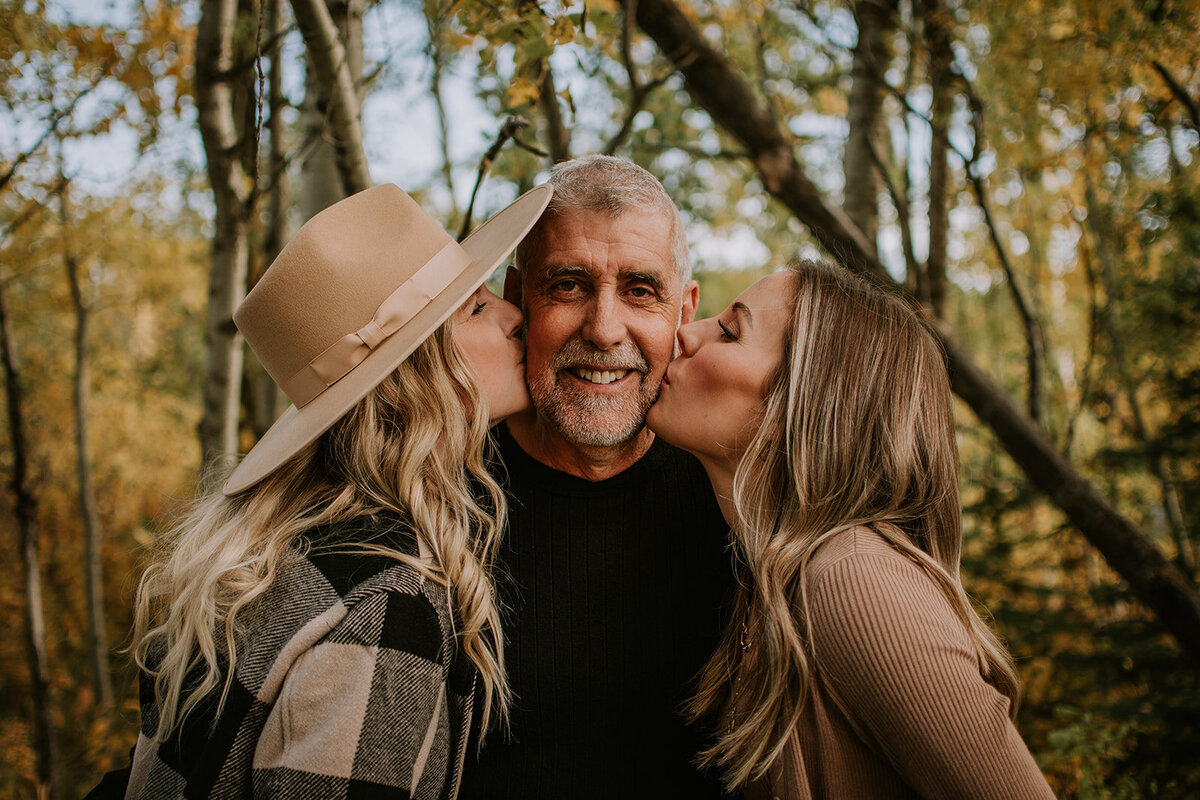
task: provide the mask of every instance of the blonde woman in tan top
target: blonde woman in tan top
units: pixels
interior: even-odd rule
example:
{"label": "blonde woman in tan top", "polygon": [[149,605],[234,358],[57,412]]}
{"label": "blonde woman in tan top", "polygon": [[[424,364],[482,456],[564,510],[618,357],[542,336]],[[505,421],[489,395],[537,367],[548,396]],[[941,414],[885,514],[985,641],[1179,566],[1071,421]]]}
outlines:
{"label": "blonde woman in tan top", "polygon": [[719,316],[682,326],[679,332],[680,355],[669,368],[647,423],[662,438],[695,454],[705,466],[734,537],[740,582],[737,608],[717,652],[704,669],[690,711],[696,717],[718,713],[721,723],[715,742],[700,758],[721,770],[728,787],[750,798],[1051,798],[1052,792],[1013,725],[1018,683],[1009,654],[972,607],[960,579],[961,515],[957,483],[958,463],[948,377],[941,349],[925,321],[906,302],[840,268],[809,261],[756,282]]}

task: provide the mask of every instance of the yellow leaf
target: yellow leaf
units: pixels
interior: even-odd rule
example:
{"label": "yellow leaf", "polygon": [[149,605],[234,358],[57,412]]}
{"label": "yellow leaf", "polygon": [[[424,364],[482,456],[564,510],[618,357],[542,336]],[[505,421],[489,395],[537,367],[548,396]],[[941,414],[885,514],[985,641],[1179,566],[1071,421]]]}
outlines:
{"label": "yellow leaf", "polygon": [[538,89],[532,82],[527,79],[522,77],[517,77],[511,82],[507,90],[507,98],[509,107],[514,108],[534,101],[538,95]]}
{"label": "yellow leaf", "polygon": [[548,43],[556,45],[573,42],[575,37],[575,26],[569,17],[564,15],[557,18],[547,30],[545,35]]}
{"label": "yellow leaf", "polygon": [[822,86],[816,94],[817,105],[820,113],[828,115],[842,116],[848,113],[848,102],[844,93],[830,86]]}

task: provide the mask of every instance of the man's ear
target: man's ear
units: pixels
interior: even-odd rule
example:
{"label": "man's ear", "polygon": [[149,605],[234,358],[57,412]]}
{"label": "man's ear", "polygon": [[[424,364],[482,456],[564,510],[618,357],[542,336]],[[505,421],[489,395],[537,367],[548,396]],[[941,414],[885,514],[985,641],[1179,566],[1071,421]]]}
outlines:
{"label": "man's ear", "polygon": [[514,266],[509,266],[506,273],[503,291],[503,296],[505,300],[518,307],[523,309],[522,302],[523,298],[522,283],[522,276]]}
{"label": "man's ear", "polygon": [[691,323],[695,316],[698,305],[699,289],[698,283],[693,279],[683,286],[680,322],[681,325]]}

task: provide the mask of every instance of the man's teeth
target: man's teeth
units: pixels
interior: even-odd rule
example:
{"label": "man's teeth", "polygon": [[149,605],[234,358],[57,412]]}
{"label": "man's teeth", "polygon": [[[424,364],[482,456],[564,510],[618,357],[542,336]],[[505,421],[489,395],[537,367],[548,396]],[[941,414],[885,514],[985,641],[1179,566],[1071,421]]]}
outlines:
{"label": "man's teeth", "polygon": [[589,382],[596,384],[607,384],[618,380],[628,374],[629,370],[593,370],[581,368],[577,368],[574,373],[579,377]]}

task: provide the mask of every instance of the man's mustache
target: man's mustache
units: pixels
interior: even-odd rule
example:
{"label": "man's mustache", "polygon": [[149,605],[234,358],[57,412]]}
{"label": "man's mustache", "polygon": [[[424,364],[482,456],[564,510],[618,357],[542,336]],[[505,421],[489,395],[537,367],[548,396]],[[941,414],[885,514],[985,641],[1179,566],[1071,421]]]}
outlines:
{"label": "man's mustache", "polygon": [[624,369],[633,370],[645,374],[649,371],[649,364],[639,349],[632,343],[626,342],[612,349],[601,350],[591,346],[580,339],[572,339],[565,343],[554,356],[551,366],[553,371],[557,372],[573,366],[582,366],[606,369]]}

